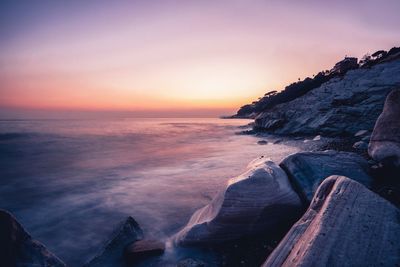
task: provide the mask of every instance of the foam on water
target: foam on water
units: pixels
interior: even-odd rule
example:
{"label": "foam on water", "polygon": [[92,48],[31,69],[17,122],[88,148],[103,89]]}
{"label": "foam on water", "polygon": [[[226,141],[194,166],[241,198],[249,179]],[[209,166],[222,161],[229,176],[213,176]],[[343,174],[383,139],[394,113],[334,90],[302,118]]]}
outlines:
{"label": "foam on water", "polygon": [[[118,119],[114,120],[56,120],[0,121],[0,207],[12,211],[28,231],[71,266],[79,266],[91,258],[119,222],[129,215],[133,216],[145,231],[145,236],[166,239],[185,225],[193,212],[210,201],[227,180],[243,172],[250,161],[265,154],[277,162],[289,154],[296,152],[297,148],[279,144],[257,145],[257,137],[236,134],[239,126],[249,122],[244,120],[196,119]],[[166,257],[171,257],[174,252],[172,248],[167,250]]]}

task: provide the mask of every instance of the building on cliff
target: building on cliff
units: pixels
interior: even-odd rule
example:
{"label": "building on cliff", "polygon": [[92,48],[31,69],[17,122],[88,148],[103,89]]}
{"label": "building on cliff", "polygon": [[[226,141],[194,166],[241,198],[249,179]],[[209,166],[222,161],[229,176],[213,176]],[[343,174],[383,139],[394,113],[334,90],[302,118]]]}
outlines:
{"label": "building on cliff", "polygon": [[341,61],[340,61],[337,63],[335,65],[329,72],[331,74],[335,73],[336,74],[343,74],[347,72],[347,71],[351,69],[355,69],[359,67],[358,60],[357,58],[353,57],[346,57]]}

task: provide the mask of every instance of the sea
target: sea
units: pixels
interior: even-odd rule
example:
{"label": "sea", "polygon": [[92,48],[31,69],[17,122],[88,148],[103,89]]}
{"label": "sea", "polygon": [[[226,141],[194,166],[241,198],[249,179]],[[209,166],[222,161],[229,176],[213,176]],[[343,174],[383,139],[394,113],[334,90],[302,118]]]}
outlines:
{"label": "sea", "polygon": [[263,145],[256,143],[262,139],[256,136],[239,134],[250,121],[240,119],[194,118],[127,118],[108,119],[72,120],[0,120],[0,208],[12,212],[27,231],[70,266],[81,266],[99,252],[118,223],[130,215],[139,223],[147,238],[166,240],[185,225],[194,211],[210,202],[219,190],[223,189],[228,180],[244,172],[249,162],[261,156],[268,157],[279,163],[285,156],[300,151],[298,147],[280,143]]}

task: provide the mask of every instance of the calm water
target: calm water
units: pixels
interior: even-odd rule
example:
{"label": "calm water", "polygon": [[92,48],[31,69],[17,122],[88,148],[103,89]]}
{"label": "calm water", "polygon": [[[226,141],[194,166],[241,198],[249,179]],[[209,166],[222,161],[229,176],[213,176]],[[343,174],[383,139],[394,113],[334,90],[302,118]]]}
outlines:
{"label": "calm water", "polygon": [[128,215],[133,216],[143,228],[146,236],[164,239],[175,232],[186,223],[193,211],[209,202],[219,188],[230,178],[243,172],[250,161],[259,156],[264,155],[278,162],[287,155],[296,152],[298,148],[282,145],[257,145],[258,138],[252,136],[236,135],[239,126],[250,122],[244,120],[195,119],[118,119],[114,120],[62,120],[0,121],[0,207],[12,211],[28,231],[71,266],[80,266],[94,255],[118,222]]}

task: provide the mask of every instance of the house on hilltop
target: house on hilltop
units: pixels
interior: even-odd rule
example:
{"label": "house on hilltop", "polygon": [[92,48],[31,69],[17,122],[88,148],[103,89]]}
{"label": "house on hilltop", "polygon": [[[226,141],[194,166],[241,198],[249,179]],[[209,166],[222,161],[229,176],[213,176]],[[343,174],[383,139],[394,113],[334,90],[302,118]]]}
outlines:
{"label": "house on hilltop", "polygon": [[354,57],[346,57],[341,61],[340,61],[337,63],[335,65],[329,72],[329,74],[343,74],[347,72],[349,70],[359,68],[358,59]]}

